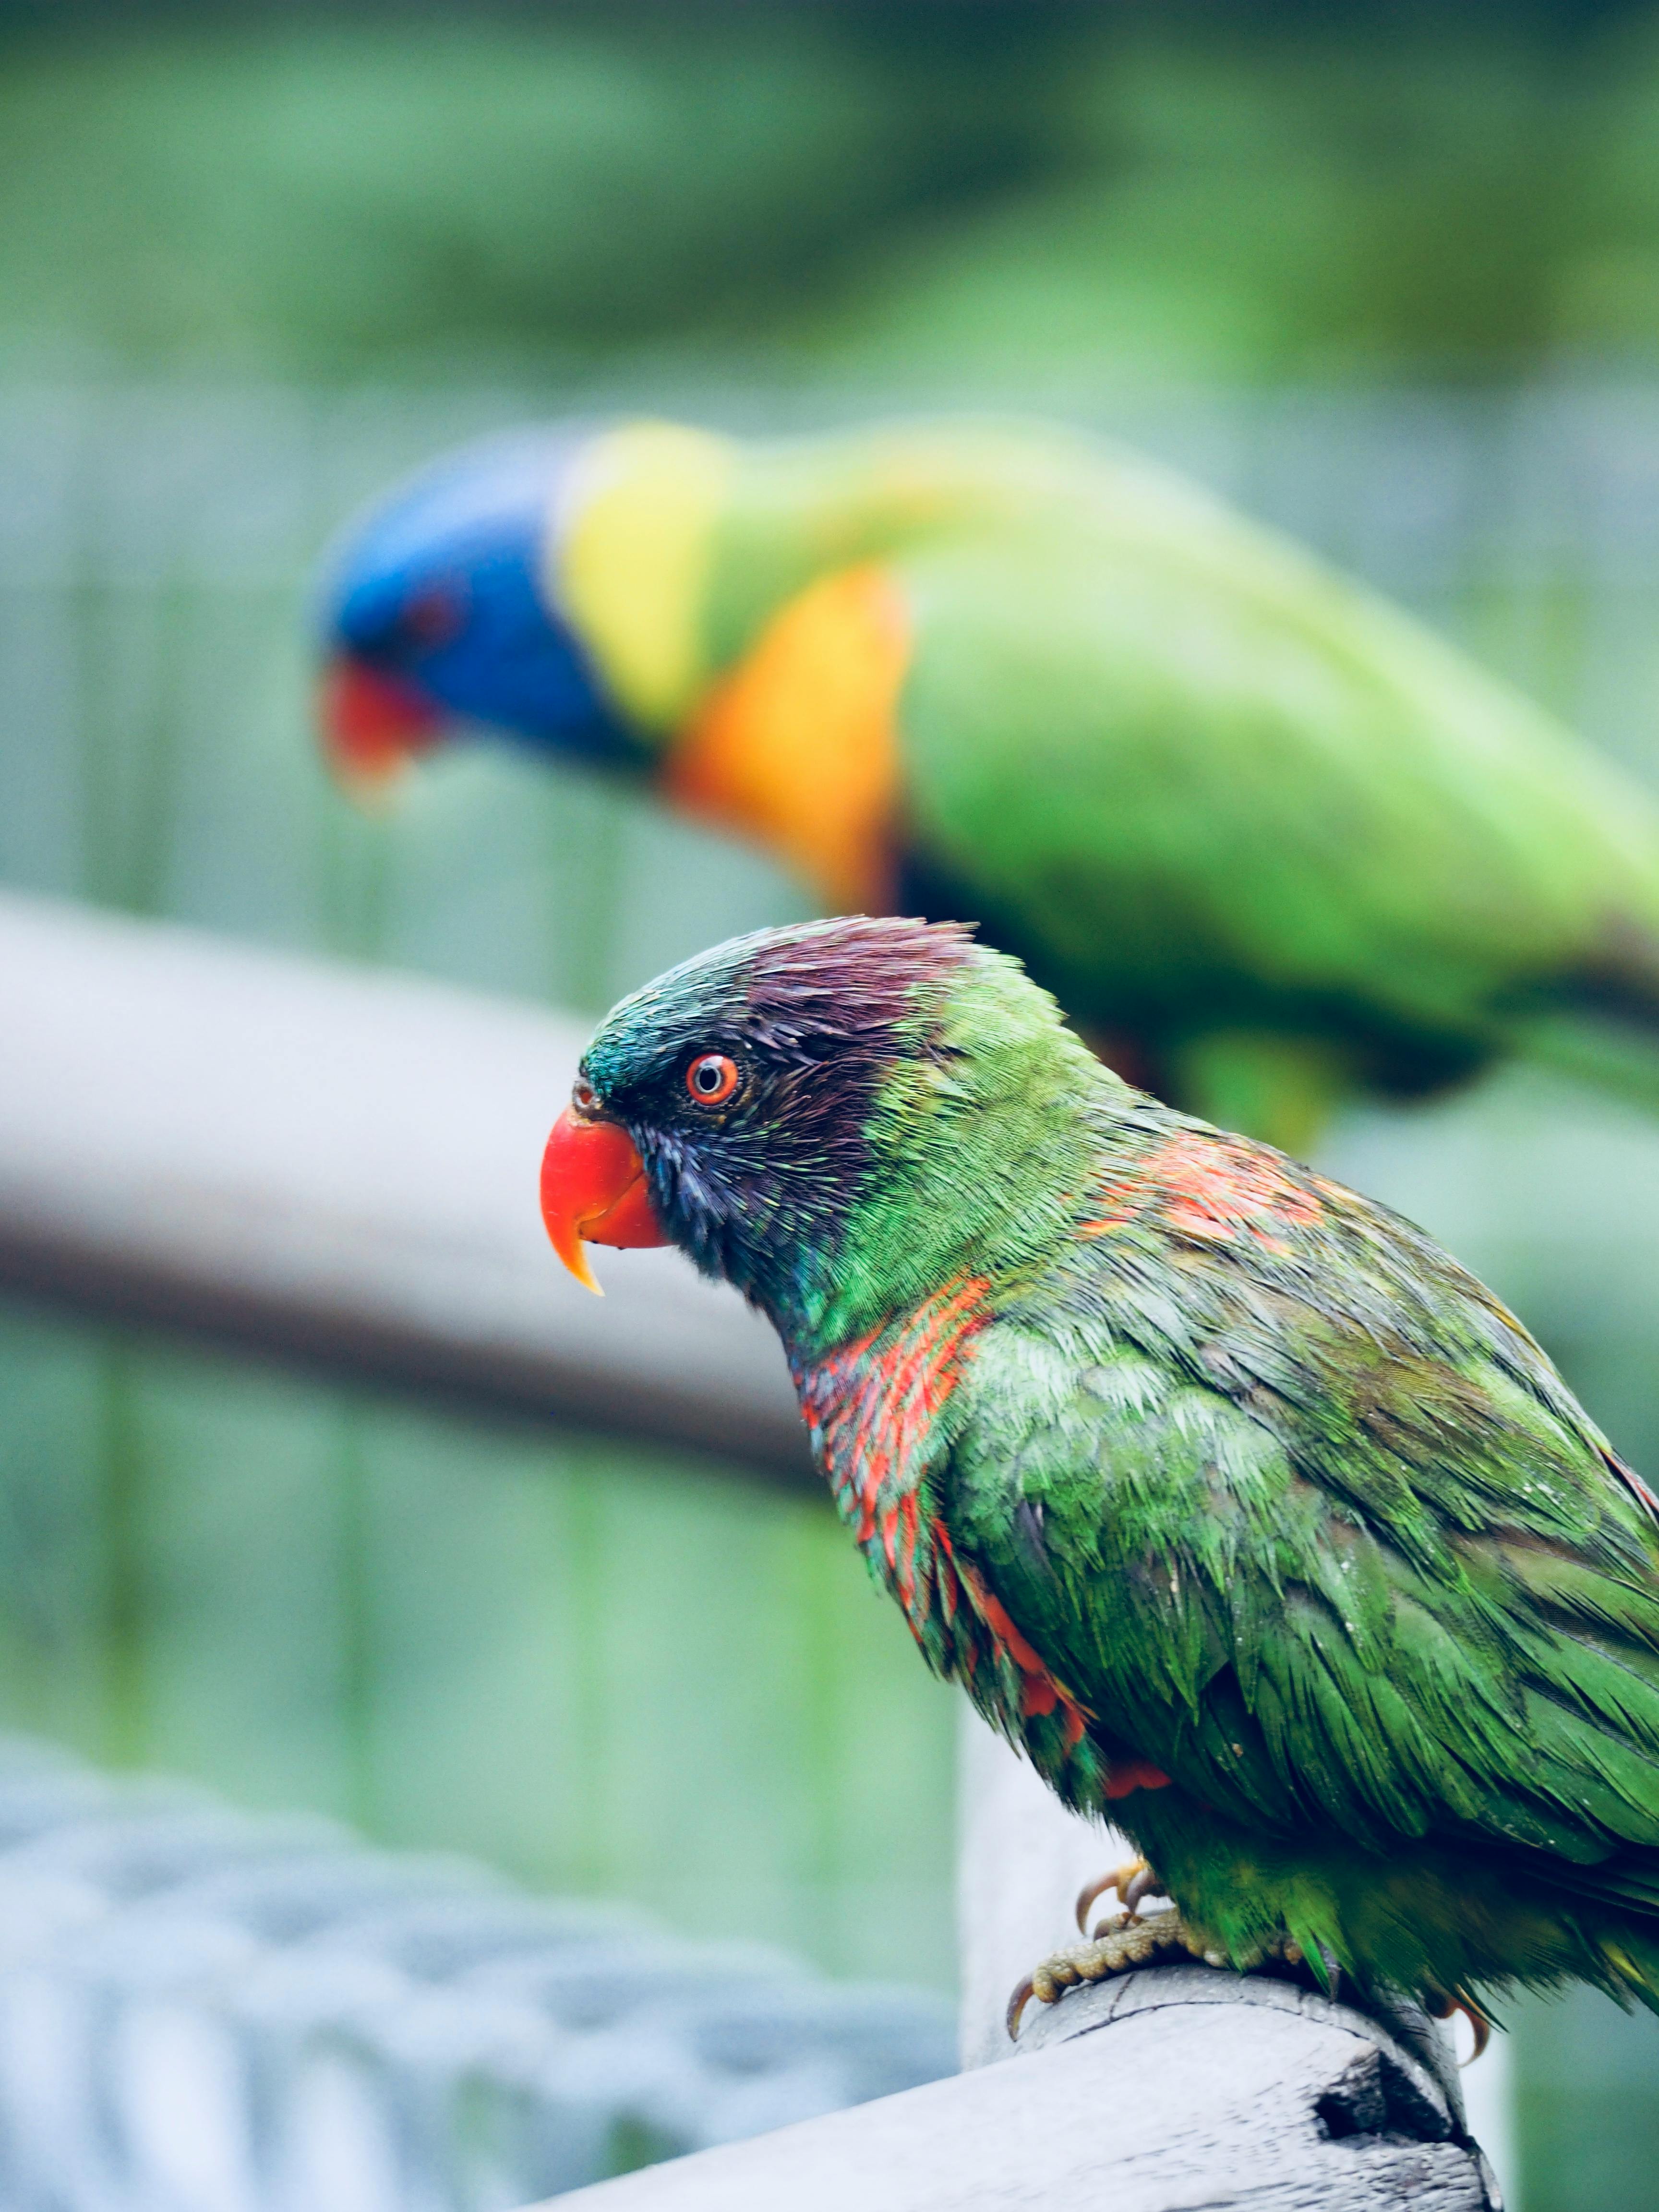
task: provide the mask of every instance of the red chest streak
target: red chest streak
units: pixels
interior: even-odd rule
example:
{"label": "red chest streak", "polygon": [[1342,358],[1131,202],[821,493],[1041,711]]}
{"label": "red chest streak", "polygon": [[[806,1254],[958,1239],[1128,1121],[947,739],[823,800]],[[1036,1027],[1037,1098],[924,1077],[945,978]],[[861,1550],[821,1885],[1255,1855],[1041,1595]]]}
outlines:
{"label": "red chest streak", "polygon": [[[983,1321],[982,1302],[988,1285],[982,1279],[967,1278],[950,1285],[900,1327],[880,1329],[838,1350],[797,1378],[804,1412],[814,1431],[836,1502],[862,1545],[869,1545],[879,1525],[889,1571],[896,1577],[912,1571],[921,1525],[918,1491],[938,1419],[959,1381],[962,1349]],[[900,1566],[900,1520],[905,1523],[904,1571]]]}
{"label": "red chest streak", "polygon": [[985,1280],[968,1278],[951,1285],[898,1328],[874,1331],[798,1376],[801,1400],[839,1509],[866,1549],[878,1544],[881,1561],[916,1638],[926,1646],[929,1628],[949,1632],[962,1671],[972,1676],[982,1664],[1008,1663],[1018,1676],[1018,1714],[1026,1719],[1061,1711],[1065,1741],[1073,1746],[1086,1730],[1085,1710],[1060,1685],[973,1565],[957,1558],[950,1531],[929,1500],[922,1482],[933,1457],[936,1424],[961,1377],[963,1350],[984,1320]]}

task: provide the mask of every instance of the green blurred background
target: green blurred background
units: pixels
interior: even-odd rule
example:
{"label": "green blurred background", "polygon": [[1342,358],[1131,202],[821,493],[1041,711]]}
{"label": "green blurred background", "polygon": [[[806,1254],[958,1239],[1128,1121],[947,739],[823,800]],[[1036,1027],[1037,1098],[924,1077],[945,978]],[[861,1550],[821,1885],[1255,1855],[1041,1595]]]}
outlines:
{"label": "green blurred background", "polygon": [[[325,786],[308,739],[303,593],[315,551],[357,499],[444,443],[531,414],[647,406],[752,428],[960,404],[1045,409],[1143,441],[1376,580],[1659,781],[1659,14],[1647,9],[750,5],[107,11],[0,5],[0,879],[306,950],[391,962],[586,1011],[720,933],[804,911],[799,892],[753,856],[507,751],[445,760],[389,821],[356,817]],[[780,1938],[838,1972],[950,1981],[952,1713],[823,1505],[672,1455],[399,1403],[65,1316],[0,1310],[0,1722],[44,1729],[111,1760],[193,1771],[252,1803],[336,1809],[391,1841],[463,1846],[546,1886],[636,1895],[697,1931]],[[1516,1077],[1453,1108],[1346,1125],[1330,1161],[1443,1232],[1538,1325],[1624,1450],[1659,1467],[1659,1135],[1616,1112]],[[1526,2212],[1635,2212],[1659,2203],[1659,2028],[1589,1997],[1516,2016],[1517,2124]]]}
{"label": "green blurred background", "polygon": [[1659,337],[1659,20],[1633,8],[980,4],[574,6],[536,10],[247,8],[234,15],[12,3],[0,100],[0,341],[22,366],[77,357],[166,374],[210,364],[318,378],[523,368],[538,374],[692,362],[778,379],[840,375],[1064,386],[1139,374],[1232,380],[1511,376],[1561,362],[1645,357]]}

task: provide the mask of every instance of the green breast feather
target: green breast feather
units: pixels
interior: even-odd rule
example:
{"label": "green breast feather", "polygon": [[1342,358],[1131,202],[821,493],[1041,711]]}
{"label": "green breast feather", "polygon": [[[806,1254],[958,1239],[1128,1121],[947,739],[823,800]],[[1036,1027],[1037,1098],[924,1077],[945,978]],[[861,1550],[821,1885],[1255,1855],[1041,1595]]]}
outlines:
{"label": "green breast feather", "polygon": [[1603,1932],[1598,1904],[1659,1907],[1659,1560],[1651,1498],[1620,1464],[1513,1317],[1411,1226],[1273,1154],[1149,1108],[1141,1127],[1114,1130],[1066,1249],[1012,1286],[967,1276],[903,1325],[803,1374],[804,1393],[841,1506],[935,1666],[955,1674],[1070,1802],[1128,1826],[1191,1914],[1241,1951],[1281,1917],[1304,1946],[1401,1984],[1449,1990],[1570,1972],[1648,1995],[1659,1966],[1659,1929]]}

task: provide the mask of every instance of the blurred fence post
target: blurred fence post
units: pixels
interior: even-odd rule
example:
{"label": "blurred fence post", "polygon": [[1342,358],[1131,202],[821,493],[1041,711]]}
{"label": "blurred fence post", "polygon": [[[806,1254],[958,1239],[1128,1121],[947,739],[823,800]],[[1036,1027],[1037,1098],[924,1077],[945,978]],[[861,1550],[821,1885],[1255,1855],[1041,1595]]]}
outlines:
{"label": "blurred fence post", "polygon": [[1039,1960],[1076,1936],[1072,1905],[1082,1886],[1133,1854],[1121,1834],[1068,1813],[1027,1763],[981,1721],[963,1700],[958,1733],[958,1818],[957,1906],[961,2056],[964,2068],[980,2067],[1009,2054],[1004,2015],[1010,1992]]}

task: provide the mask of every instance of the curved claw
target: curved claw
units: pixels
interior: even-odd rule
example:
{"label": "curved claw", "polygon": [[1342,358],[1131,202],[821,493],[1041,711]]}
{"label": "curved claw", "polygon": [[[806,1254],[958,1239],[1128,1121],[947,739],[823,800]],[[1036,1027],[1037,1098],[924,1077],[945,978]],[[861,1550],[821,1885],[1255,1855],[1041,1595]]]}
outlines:
{"label": "curved claw", "polygon": [[[1088,1934],[1088,1914],[1094,1904],[1106,1891],[1115,1889],[1121,1899],[1125,1899],[1127,1889],[1148,1871],[1145,1858],[1138,1858],[1119,1867],[1085,1887],[1079,1893],[1074,1908],[1077,1925],[1080,1932]],[[1154,1884],[1139,1893],[1143,1897]]]}
{"label": "curved claw", "polygon": [[1033,1978],[1028,1975],[1016,1987],[1010,1998],[1006,2014],[1006,2027],[1010,2041],[1016,2040],[1024,2009],[1035,1992]]}
{"label": "curved claw", "polygon": [[1143,1862],[1139,1871],[1128,1880],[1127,1886],[1120,1886],[1119,1893],[1121,1908],[1126,1916],[1132,1920],[1139,1917],[1139,1906],[1145,1897],[1157,1893],[1158,1887],[1158,1880],[1150,1867]]}
{"label": "curved claw", "polygon": [[1484,2053],[1489,2045],[1492,2032],[1492,2021],[1478,2006],[1467,1998],[1460,1997],[1454,2004],[1453,2010],[1462,2013],[1470,2024],[1474,2045],[1469,2057],[1461,2063],[1465,2067],[1474,2064]]}
{"label": "curved claw", "polygon": [[1435,1999],[1425,1998],[1425,2008],[1433,2018],[1447,2020],[1460,2013],[1467,2019],[1471,2027],[1474,2041],[1470,2057],[1460,2063],[1460,2068],[1471,2065],[1482,2056],[1490,2045],[1493,2024],[1479,2005],[1461,1990],[1452,1997],[1438,1994]]}

